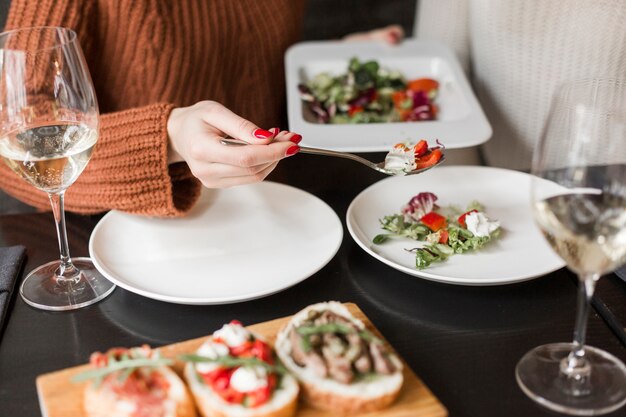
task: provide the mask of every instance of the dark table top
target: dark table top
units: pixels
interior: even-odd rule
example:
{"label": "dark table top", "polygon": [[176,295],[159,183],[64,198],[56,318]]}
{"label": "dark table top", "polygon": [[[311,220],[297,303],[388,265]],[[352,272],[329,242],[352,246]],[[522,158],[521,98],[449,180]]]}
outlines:
{"label": "dark table top", "polygon": [[[53,313],[32,309],[16,295],[0,344],[0,416],[36,416],[40,414],[35,385],[36,375],[86,363],[91,352],[115,346],[133,346],[145,343],[158,346],[207,335],[232,318],[251,324],[289,315],[314,302],[333,300],[355,302],[365,313],[447,409],[451,417],[524,416],[552,416],[556,414],[539,407],[524,395],[515,382],[514,369],[518,360],[531,348],[544,343],[571,341],[575,316],[576,278],[565,269],[526,282],[503,286],[473,287],[442,284],[409,276],[387,266],[368,255],[346,233],[338,253],[323,269],[301,283],[278,294],[249,302],[212,306],[193,306],[170,304],[142,297],[120,288],[100,303],[73,312]],[[311,192],[326,201],[343,221],[349,203],[362,190],[383,177],[351,162],[307,155],[300,155],[282,162],[269,180],[287,183]],[[57,257],[58,251],[52,216],[48,213],[0,216],[0,246],[23,244],[29,250],[25,272]],[[588,330],[588,343],[609,352],[626,362],[626,349],[596,312],[592,310]],[[626,324],[626,284],[612,274],[600,280],[596,295]],[[100,216],[67,215],[70,248],[73,256],[87,256],[89,236]],[[375,160],[383,158],[379,153],[365,156]],[[608,416],[626,415],[623,408]]]}

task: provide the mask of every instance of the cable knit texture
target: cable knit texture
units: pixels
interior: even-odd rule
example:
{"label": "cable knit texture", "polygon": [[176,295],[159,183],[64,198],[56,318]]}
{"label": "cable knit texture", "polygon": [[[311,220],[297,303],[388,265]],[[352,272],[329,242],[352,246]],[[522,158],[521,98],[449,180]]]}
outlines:
{"label": "cable knit texture", "polygon": [[[284,92],[283,55],[286,48],[297,40],[303,11],[302,2],[291,0],[235,1],[227,0],[119,0],[115,1],[99,0],[12,0],[5,30],[34,26],[62,26],[74,29],[77,33],[92,75],[101,114],[100,137],[90,163],[76,182],[66,192],[66,210],[82,213],[95,213],[113,209],[152,216],[179,216],[185,214],[198,198],[201,185],[191,174],[185,163],[167,166],[167,120],[172,107],[190,105],[202,100],[215,100],[266,129],[280,124]],[[20,179],[4,165],[0,163],[0,188],[30,205],[43,209],[50,207],[47,196]]]}
{"label": "cable knit texture", "polygon": [[[570,80],[593,77],[626,78],[626,0],[528,0],[513,1],[491,0],[459,0],[458,8],[450,9],[449,1],[431,0],[419,0],[423,5],[420,10],[433,16],[420,15],[420,21],[436,21],[437,25],[425,24],[419,31],[420,36],[438,39],[456,49],[464,44],[469,45],[471,78],[478,98],[493,127],[493,138],[482,147],[488,164],[508,168],[526,170],[530,169],[532,152],[545,124],[553,94],[559,84]],[[468,42],[462,39],[462,31],[454,31],[457,37],[443,36],[441,28],[466,26],[469,21]],[[465,51],[460,58],[465,59]]]}

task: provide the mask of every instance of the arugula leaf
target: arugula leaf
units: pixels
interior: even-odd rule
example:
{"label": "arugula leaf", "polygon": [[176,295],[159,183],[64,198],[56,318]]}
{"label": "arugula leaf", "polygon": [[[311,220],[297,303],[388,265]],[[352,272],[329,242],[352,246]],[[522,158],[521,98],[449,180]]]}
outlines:
{"label": "arugula leaf", "polygon": [[374,237],[373,242],[375,244],[381,244],[388,240],[388,239],[392,238],[397,235],[389,234],[379,234]]}
{"label": "arugula leaf", "polygon": [[422,269],[426,268],[431,265],[432,262],[437,262],[446,260],[453,253],[451,249],[445,245],[441,244],[433,244],[418,248],[414,248],[407,251],[414,252],[416,256],[416,265],[415,263],[417,269]]}
{"label": "arugula leaf", "polygon": [[171,359],[159,358],[144,358],[130,359],[126,356],[117,361],[111,359],[106,367],[91,369],[83,372],[72,377],[71,382],[76,383],[92,379],[96,380],[96,383],[99,384],[103,378],[118,371],[124,371],[121,376],[125,378],[138,368],[143,367],[157,367],[171,365],[172,363]]}
{"label": "arugula leaf", "polygon": [[269,372],[276,373],[281,375],[286,373],[286,369],[279,363],[272,365],[255,357],[236,357],[229,355],[221,356],[217,358],[211,358],[195,354],[186,354],[180,356],[179,359],[186,362],[197,363],[215,363],[225,368],[250,367],[256,366],[265,368]]}
{"label": "arugula leaf", "polygon": [[296,328],[296,332],[301,335],[304,339],[308,339],[311,335],[325,333],[337,333],[346,335],[349,334],[358,334],[361,338],[367,342],[376,341],[380,340],[370,332],[367,330],[356,330],[350,327],[340,323],[325,323],[327,324],[315,325],[303,325]]}

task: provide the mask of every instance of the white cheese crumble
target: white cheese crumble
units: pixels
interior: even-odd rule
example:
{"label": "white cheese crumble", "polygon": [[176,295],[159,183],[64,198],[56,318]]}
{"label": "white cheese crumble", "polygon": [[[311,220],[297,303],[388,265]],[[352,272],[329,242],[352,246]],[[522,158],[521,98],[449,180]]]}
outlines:
{"label": "white cheese crumble", "polygon": [[[198,349],[197,354],[211,359],[217,359],[220,357],[225,356],[229,354],[229,350],[227,346],[221,343],[217,343],[211,340],[208,340]],[[220,365],[216,363],[212,362],[200,362],[196,364],[196,370],[201,373],[208,373],[220,367]]]}
{"label": "white cheese crumble", "polygon": [[384,168],[397,174],[405,174],[414,170],[416,166],[414,148],[406,146],[402,144],[396,144],[386,156],[384,164]]}
{"label": "white cheese crumble", "polygon": [[242,393],[251,392],[264,387],[268,386],[267,372],[265,368],[258,366],[253,366],[249,367],[240,367],[233,372],[230,382],[232,388]]}
{"label": "white cheese crumble", "polygon": [[241,345],[250,339],[250,332],[243,327],[239,324],[225,324],[221,329],[214,332],[213,336],[222,340],[230,347],[236,347]]}
{"label": "white cheese crumble", "polygon": [[478,237],[488,237],[493,232],[498,229],[500,225],[499,221],[493,221],[488,218],[484,213],[480,212],[472,212],[466,215],[465,220],[466,226],[468,230]]}

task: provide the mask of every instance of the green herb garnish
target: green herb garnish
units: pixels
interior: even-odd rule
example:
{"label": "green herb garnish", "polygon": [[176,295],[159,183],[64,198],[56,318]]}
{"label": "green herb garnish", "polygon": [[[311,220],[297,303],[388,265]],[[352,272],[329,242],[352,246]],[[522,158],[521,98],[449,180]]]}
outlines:
{"label": "green herb garnish", "polygon": [[179,357],[180,360],[192,363],[214,363],[226,368],[249,367],[259,366],[265,368],[268,372],[275,373],[282,375],[286,373],[286,369],[279,363],[272,365],[255,357],[236,357],[229,355],[221,356],[215,359],[195,354],[186,354]]}
{"label": "green herb garnish", "polygon": [[361,338],[367,342],[371,342],[382,343],[382,341],[367,330],[356,330],[350,327],[340,323],[325,323],[327,324],[315,325],[304,325],[297,327],[295,331],[302,336],[302,340],[301,345],[304,352],[309,352],[312,348],[310,337],[317,334],[332,333],[347,335],[350,334],[358,334],[360,338]]}
{"label": "green herb garnish", "polygon": [[70,382],[77,383],[93,379],[96,386],[99,386],[103,379],[109,375],[119,371],[123,371],[120,375],[120,381],[123,382],[135,370],[141,367],[146,367],[155,368],[172,364],[172,360],[163,358],[143,358],[131,359],[124,355],[122,359],[116,360],[110,356],[107,366],[101,368],[91,369],[76,375],[72,378]]}

